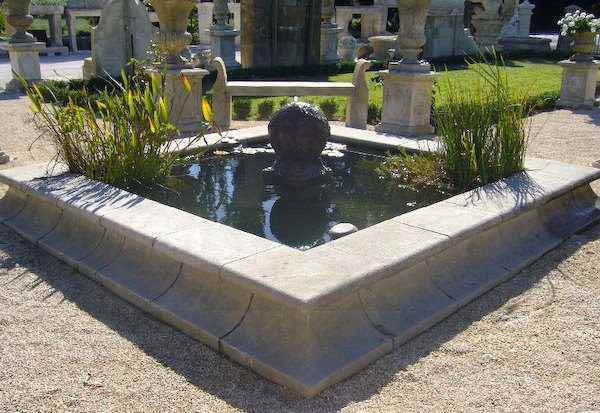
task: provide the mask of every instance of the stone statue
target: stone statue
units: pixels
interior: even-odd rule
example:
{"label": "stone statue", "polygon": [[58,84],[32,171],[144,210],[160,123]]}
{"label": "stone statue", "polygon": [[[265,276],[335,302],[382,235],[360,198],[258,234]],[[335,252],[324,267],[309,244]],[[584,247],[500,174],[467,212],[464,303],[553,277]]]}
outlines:
{"label": "stone statue", "polygon": [[268,131],[271,143],[275,152],[275,163],[266,172],[271,173],[276,182],[292,187],[301,188],[326,176],[329,171],[324,165],[321,159],[321,154],[325,147],[327,140],[331,137],[329,124],[324,114],[317,108],[307,103],[299,102],[294,102],[285,106],[274,115],[268,126]]}
{"label": "stone statue", "polygon": [[474,31],[473,35],[477,43],[483,47],[496,47],[504,26],[514,16],[516,8],[518,4],[518,0],[478,0],[471,1],[472,9],[472,13],[471,24]]}
{"label": "stone statue", "polygon": [[419,57],[426,42],[425,29],[425,25],[431,0],[398,0],[399,20],[398,45],[400,53],[402,57],[402,63],[411,64],[419,64]]}

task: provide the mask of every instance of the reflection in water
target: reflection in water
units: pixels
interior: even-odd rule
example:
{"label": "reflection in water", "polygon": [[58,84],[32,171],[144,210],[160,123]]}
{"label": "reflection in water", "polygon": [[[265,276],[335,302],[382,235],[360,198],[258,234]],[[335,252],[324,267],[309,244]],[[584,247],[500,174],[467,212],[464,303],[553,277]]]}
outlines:
{"label": "reflection in water", "polygon": [[308,188],[301,192],[297,190],[287,191],[272,185],[262,171],[273,163],[274,155],[261,146],[226,156],[214,156],[197,163],[177,168],[168,186],[174,191],[155,191],[145,196],[205,218],[296,248],[305,250],[329,241],[328,229],[341,222],[349,222],[362,229],[396,216],[441,200],[444,196],[436,192],[420,193],[404,189],[393,189],[374,172],[381,161],[381,154],[329,147],[324,153],[323,161],[334,172],[331,181],[316,187]]}

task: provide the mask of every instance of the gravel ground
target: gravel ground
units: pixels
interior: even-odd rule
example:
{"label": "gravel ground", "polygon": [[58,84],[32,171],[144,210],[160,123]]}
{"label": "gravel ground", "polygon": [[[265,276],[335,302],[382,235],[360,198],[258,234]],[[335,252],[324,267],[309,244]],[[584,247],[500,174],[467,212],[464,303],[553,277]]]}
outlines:
{"label": "gravel ground", "polygon": [[[519,274],[360,373],[308,401],[269,382],[122,301],[93,282],[0,225],[0,411],[257,411],[322,411],[375,412],[424,411],[587,411],[600,409],[600,226],[595,226],[575,236]],[[554,111],[535,115],[530,154],[586,165],[600,158],[600,110],[589,112]],[[31,153],[26,148],[37,135],[25,112],[25,100],[0,100],[4,122],[0,123],[0,147],[10,153],[17,165],[51,157],[47,143],[40,139]]]}

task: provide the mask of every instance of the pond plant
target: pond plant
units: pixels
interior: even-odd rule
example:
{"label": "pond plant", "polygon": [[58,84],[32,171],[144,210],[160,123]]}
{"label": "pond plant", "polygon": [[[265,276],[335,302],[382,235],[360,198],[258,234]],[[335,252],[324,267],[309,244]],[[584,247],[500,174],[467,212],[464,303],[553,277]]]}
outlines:
{"label": "pond plant", "polygon": [[502,58],[494,53],[489,61],[486,56],[483,64],[478,64],[475,69],[479,77],[468,85],[448,77],[439,82],[434,99],[434,117],[436,132],[439,136],[440,150],[434,153],[409,156],[402,153],[389,156],[382,169],[382,173],[394,178],[402,184],[421,186],[437,186],[446,191],[460,192],[500,180],[522,170],[526,151],[530,127],[528,119],[531,109],[530,100],[526,93],[510,86]]}
{"label": "pond plant", "polygon": [[[71,99],[63,106],[55,102],[45,103],[45,95],[53,91],[45,90],[43,85],[34,85],[26,89],[35,118],[45,134],[49,136],[57,151],[57,161],[66,164],[71,172],[127,190],[162,185],[170,174],[173,166],[179,159],[173,151],[173,138],[178,137],[178,131],[170,120],[170,102],[165,98],[160,76],[154,77],[152,81],[132,81],[123,72],[121,82],[113,81],[117,92],[99,91],[92,100],[83,89],[83,98],[78,101]],[[201,135],[187,142],[186,146],[195,144]],[[183,77],[183,85],[190,84]]]}

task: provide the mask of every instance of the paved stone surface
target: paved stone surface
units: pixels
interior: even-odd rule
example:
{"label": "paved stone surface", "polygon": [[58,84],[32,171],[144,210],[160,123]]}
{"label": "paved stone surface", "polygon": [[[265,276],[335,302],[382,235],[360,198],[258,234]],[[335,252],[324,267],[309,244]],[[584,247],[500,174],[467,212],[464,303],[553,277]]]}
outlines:
{"label": "paved stone surface", "polygon": [[[577,235],[508,282],[495,289],[352,378],[311,400],[302,400],[218,355],[217,353],[124,303],[98,285],[21,239],[6,227],[0,227],[0,341],[3,345],[0,354],[0,411],[62,410],[80,411],[133,410],[156,411],[187,410],[212,411],[355,411],[492,410],[600,410],[600,359],[598,355],[600,307],[600,226]],[[558,111],[536,115],[537,130],[529,154],[586,165],[600,158],[599,111],[576,113]],[[26,148],[37,135],[31,124],[15,122],[0,123],[0,145],[16,156],[16,164],[48,159],[45,140],[38,141],[31,153]],[[11,113],[11,119],[24,119],[25,101],[1,101],[2,114]]]}
{"label": "paved stone surface", "polygon": [[[83,65],[83,60],[90,55],[89,52],[82,52],[64,56],[40,56],[42,79],[55,79],[59,80],[74,79],[80,79],[83,75],[82,69]],[[11,66],[9,60],[6,56],[5,58],[0,58],[0,90],[3,90],[5,86],[12,78]]]}

